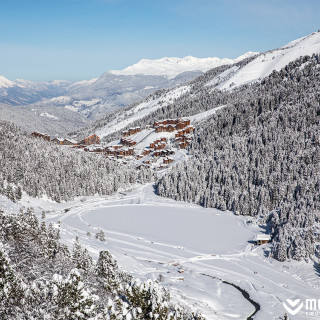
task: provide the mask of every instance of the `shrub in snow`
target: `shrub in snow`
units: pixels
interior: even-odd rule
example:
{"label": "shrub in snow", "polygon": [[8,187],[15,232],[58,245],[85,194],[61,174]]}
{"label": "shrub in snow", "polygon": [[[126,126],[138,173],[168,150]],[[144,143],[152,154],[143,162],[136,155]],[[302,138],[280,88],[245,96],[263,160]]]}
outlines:
{"label": "shrub in snow", "polygon": [[98,230],[100,231],[96,233],[95,238],[99,240],[104,242],[105,240],[106,242],[105,233],[102,231],[104,230]]}

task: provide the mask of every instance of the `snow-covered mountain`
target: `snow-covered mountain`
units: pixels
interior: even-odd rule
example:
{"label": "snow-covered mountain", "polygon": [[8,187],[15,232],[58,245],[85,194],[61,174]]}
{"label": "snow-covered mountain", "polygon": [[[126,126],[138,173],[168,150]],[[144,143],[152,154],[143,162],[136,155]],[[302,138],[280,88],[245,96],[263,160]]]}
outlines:
{"label": "snow-covered mountain", "polygon": [[207,85],[214,85],[220,89],[228,89],[252,82],[258,81],[271,74],[273,70],[279,71],[280,69],[301,56],[310,55],[317,53],[320,53],[320,32],[316,32],[293,41],[278,49],[268,51],[259,55],[252,61],[242,68],[238,69],[231,68],[223,75],[219,75],[210,81],[212,82]]}
{"label": "snow-covered mountain", "polygon": [[[108,115],[85,129],[85,132],[97,133],[103,137],[111,135],[112,140],[117,132],[131,125],[135,125],[139,121],[146,122],[158,110],[164,107],[170,110],[179,104],[183,105],[185,100],[192,99],[199,94],[203,95],[206,91],[208,95],[213,89],[227,90],[231,90],[242,85],[259,81],[271,74],[274,70],[278,71],[301,56],[310,55],[320,53],[320,32],[316,32],[291,42],[281,48],[272,50],[256,55],[249,53],[236,59],[232,65],[228,63],[212,69],[200,77],[193,80],[187,85],[183,84],[159,94],[152,95],[139,104],[118,112],[114,114]],[[149,62],[146,59],[136,65],[123,70],[123,72],[137,72],[147,66]],[[162,58],[153,65],[157,65]],[[191,90],[194,86],[197,90]],[[172,64],[172,59],[168,65]]]}
{"label": "snow-covered mountain", "polygon": [[63,80],[58,80],[43,82],[36,82],[28,80],[18,79],[12,81],[8,79],[3,76],[0,76],[0,103],[4,103],[12,105],[25,105],[46,99],[58,96],[66,92],[67,88],[70,86],[71,82]]}
{"label": "snow-covered mountain", "polygon": [[137,63],[122,70],[112,70],[111,73],[117,75],[135,75],[139,74],[150,75],[160,75],[169,77],[174,77],[184,72],[189,71],[200,71],[205,72],[211,69],[222,65],[235,63],[244,59],[258,54],[258,52],[248,52],[235,59],[223,58],[221,59],[217,57],[199,58],[191,56],[187,56],[183,58],[171,57],[166,57],[159,59],[154,60],[148,59],[142,59]]}
{"label": "snow-covered mountain", "polygon": [[0,88],[9,88],[13,86],[14,86],[14,82],[9,80],[6,78],[2,76],[0,76]]}
{"label": "snow-covered mountain", "polygon": [[[158,60],[146,60],[128,68],[132,71],[123,74],[110,71],[103,73],[100,77],[89,80],[85,80],[73,83],[67,81],[59,80],[48,82],[36,82],[19,79],[12,81],[0,76],[0,101],[2,113],[2,119],[13,121],[26,130],[33,130],[37,128],[48,128],[49,133],[66,133],[67,130],[71,131],[95,120],[116,109],[122,108],[145,98],[159,89],[171,88],[192,80],[214,66],[233,63],[253,54],[250,52],[234,60],[230,59],[209,58],[203,59],[191,57],[181,58],[165,58]],[[151,74],[146,71],[149,65],[154,64]],[[33,119],[27,123],[22,119]],[[137,65],[142,67],[135,71]]]}
{"label": "snow-covered mountain", "polygon": [[[182,58],[164,58],[156,60],[145,59],[123,70],[105,72],[99,78],[72,83],[57,81],[38,83],[22,80],[11,81],[0,76],[0,102],[7,104],[2,106],[2,110],[10,109],[11,105],[25,105],[24,111],[34,115],[33,124],[37,120],[43,128],[43,120],[52,121],[51,130],[54,131],[59,118],[59,128],[55,131],[60,134],[61,125],[65,117],[76,120],[65,126],[65,130],[73,130],[103,117],[100,122],[92,124],[90,131],[98,129],[100,133],[105,131],[100,124],[110,126],[105,119],[113,120],[112,125],[124,120],[127,125],[163,106],[169,96],[175,97],[175,92],[180,92],[177,87],[200,76],[198,85],[211,90],[216,89],[229,90],[238,86],[258,81],[271,74],[273,70],[279,70],[290,62],[301,56],[320,52],[320,33],[316,32],[291,42],[281,48],[268,51],[260,54],[249,52],[235,59],[203,58],[186,57]],[[172,87],[174,91],[172,95],[166,90],[163,96],[157,94],[154,99],[149,97],[146,103],[142,102],[142,106],[137,114],[133,109],[119,110],[145,98],[160,89],[168,89]],[[13,117],[14,113],[21,109],[17,109],[9,112],[11,120],[17,121],[24,117]],[[18,122],[23,128],[28,129],[27,124]],[[203,72],[212,69],[202,76]],[[135,116],[128,120],[134,112]],[[75,114],[70,118],[70,112]],[[51,116],[38,116],[42,114]]]}

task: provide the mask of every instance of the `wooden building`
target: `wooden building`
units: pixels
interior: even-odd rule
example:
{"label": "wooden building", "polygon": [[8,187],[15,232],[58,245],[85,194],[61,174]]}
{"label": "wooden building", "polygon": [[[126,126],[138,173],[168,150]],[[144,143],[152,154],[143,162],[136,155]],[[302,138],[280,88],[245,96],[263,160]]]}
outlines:
{"label": "wooden building", "polygon": [[129,129],[122,132],[122,137],[127,137],[131,135],[135,134],[139,132],[141,132],[141,128],[139,125],[138,127],[130,128]]}
{"label": "wooden building", "polygon": [[120,143],[124,146],[132,147],[136,145],[137,143],[136,141],[129,139],[125,138],[121,138]]}
{"label": "wooden building", "polygon": [[173,162],[173,159],[171,157],[167,157],[163,159],[163,163],[165,164],[169,164]]}
{"label": "wooden building", "polygon": [[79,144],[88,145],[95,144],[99,144],[100,142],[100,138],[95,134],[94,134],[90,136],[85,138],[79,142],[81,143]]}
{"label": "wooden building", "polygon": [[64,139],[62,143],[64,145],[77,145],[78,143],[76,140],[72,139]]}
{"label": "wooden building", "polygon": [[130,134],[128,130],[126,130],[122,132],[122,137],[128,137]]}
{"label": "wooden building", "polygon": [[50,141],[53,143],[60,145],[62,145],[64,140],[63,138],[54,138]]}
{"label": "wooden building", "polygon": [[190,120],[188,119],[185,120],[181,119],[167,119],[165,120],[159,121],[155,121],[153,125],[153,126],[156,130],[156,132],[172,132],[172,131],[176,130],[180,130],[185,128],[190,125]]}
{"label": "wooden building", "polygon": [[149,148],[150,149],[146,148],[145,148],[142,153],[143,156],[145,156],[151,153],[151,149]]}
{"label": "wooden building", "polygon": [[35,131],[36,132],[32,132],[31,135],[32,136],[36,138],[41,138],[47,141],[50,141],[50,136],[46,134]]}
{"label": "wooden building", "polygon": [[256,238],[256,242],[258,246],[259,245],[265,244],[271,242],[271,238],[270,234],[258,234]]}

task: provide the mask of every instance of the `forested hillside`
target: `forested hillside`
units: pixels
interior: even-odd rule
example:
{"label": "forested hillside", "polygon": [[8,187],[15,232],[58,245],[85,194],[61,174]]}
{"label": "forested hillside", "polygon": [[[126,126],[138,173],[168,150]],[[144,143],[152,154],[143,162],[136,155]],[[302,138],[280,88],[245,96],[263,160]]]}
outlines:
{"label": "forested hillside", "polygon": [[0,209],[0,319],[5,320],[27,319],[32,320],[46,319],[51,320],[82,320],[86,319],[105,320],[151,319],[164,320],[202,320],[201,316],[194,314],[185,308],[171,303],[169,292],[156,282],[150,280],[143,282],[133,278],[119,269],[116,262],[108,251],[100,251],[98,260],[94,262],[87,250],[82,248],[77,238],[71,251],[59,242],[59,230],[51,225],[47,227],[44,221],[39,221],[31,209],[26,210],[16,214],[8,214]]}
{"label": "forested hillside", "polygon": [[[268,222],[273,236],[273,254],[276,259],[281,260],[292,258],[297,260],[306,259],[319,255],[320,180],[320,67],[319,55],[302,57],[257,83],[241,87],[231,92],[217,92],[217,95],[203,95],[198,97],[198,105],[206,105],[208,109],[215,107],[217,103],[229,105],[201,124],[196,133],[190,152],[194,155],[193,160],[181,163],[157,182],[157,189],[159,194],[166,197],[197,203],[206,207],[213,207],[225,210],[230,210],[237,214],[256,216],[264,222]],[[186,101],[185,110],[194,106],[194,100]]]}
{"label": "forested hillside", "polygon": [[40,197],[45,195],[50,198],[58,202],[72,200],[75,196],[104,195],[112,194],[120,188],[137,183],[138,180],[142,183],[152,180],[152,172],[143,168],[138,171],[134,168],[128,167],[120,167],[120,165],[114,162],[106,160],[105,157],[88,153],[67,147],[59,146],[41,139],[36,139],[27,135],[22,133],[17,127],[6,122],[0,122],[0,133],[1,137],[0,144],[0,165],[1,169],[0,174],[0,193],[3,193],[13,200],[21,198],[21,192],[24,191],[29,195],[33,197]]}

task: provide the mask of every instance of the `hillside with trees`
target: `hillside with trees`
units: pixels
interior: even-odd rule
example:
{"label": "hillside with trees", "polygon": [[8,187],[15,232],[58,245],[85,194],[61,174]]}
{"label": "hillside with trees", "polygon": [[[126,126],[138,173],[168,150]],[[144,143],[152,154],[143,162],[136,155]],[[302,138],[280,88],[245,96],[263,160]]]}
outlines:
{"label": "hillside with trees", "polygon": [[[301,57],[278,72],[274,72],[259,83],[243,86],[229,93],[225,92],[219,93],[224,98],[221,102],[228,105],[200,125],[190,148],[193,159],[179,164],[157,182],[157,191],[159,195],[224,210],[230,210],[236,214],[255,216],[262,222],[268,224],[273,236],[273,257],[282,261],[288,258],[298,260],[319,257],[320,175],[320,134],[319,130],[320,120],[320,66],[319,55]],[[211,96],[204,95],[197,98],[213,108],[216,102]]]}
{"label": "hillside with trees", "polygon": [[43,140],[34,138],[21,132],[17,127],[7,122],[0,122],[0,136],[1,134],[0,147],[1,151],[0,158],[0,164],[1,168],[0,177],[0,193],[7,195],[11,200],[20,200],[23,191],[32,197],[40,197],[45,196],[57,202],[73,200],[75,196],[108,195],[115,193],[120,188],[127,187],[138,182],[143,183],[151,180],[153,176],[152,172],[144,168],[137,170],[133,167],[122,167],[118,164],[108,160],[104,157],[95,155],[67,147],[65,148]]}

